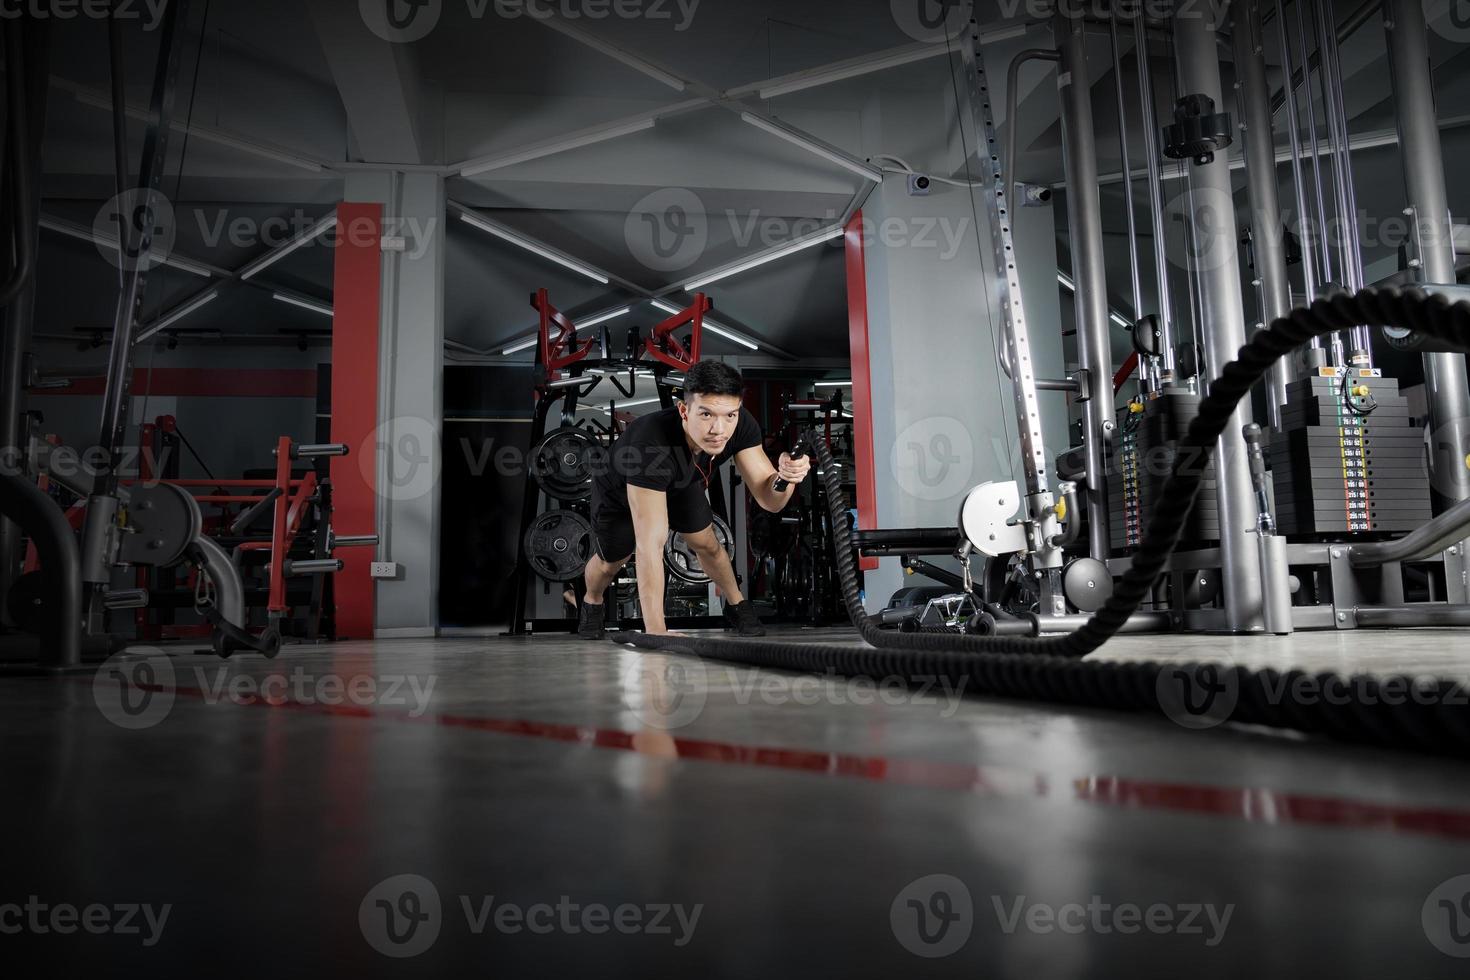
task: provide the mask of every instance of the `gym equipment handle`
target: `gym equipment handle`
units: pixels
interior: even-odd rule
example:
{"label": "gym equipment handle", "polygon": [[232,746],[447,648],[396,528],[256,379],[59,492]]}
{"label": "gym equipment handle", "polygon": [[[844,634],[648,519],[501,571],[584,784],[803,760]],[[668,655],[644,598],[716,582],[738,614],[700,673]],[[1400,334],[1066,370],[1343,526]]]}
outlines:
{"label": "gym equipment handle", "polygon": [[315,560],[286,561],[283,566],[284,574],[288,576],[304,576],[340,572],[345,565],[341,559],[313,559]]}
{"label": "gym equipment handle", "polygon": [[293,446],[292,459],[307,459],[323,457],[344,457],[349,455],[349,447],[345,444],[318,444],[314,445],[301,445]]}
{"label": "gym equipment handle", "polygon": [[[798,441],[791,451],[790,455],[794,461],[805,457],[806,451],[802,442]],[[778,478],[774,486],[776,493],[783,493],[790,487],[790,482],[784,479]]]}

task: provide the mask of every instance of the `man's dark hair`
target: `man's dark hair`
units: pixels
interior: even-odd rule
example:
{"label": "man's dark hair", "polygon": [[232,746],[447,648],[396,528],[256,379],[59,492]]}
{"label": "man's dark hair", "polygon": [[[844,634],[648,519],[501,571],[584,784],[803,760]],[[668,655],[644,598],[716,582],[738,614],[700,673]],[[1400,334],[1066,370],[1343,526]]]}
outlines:
{"label": "man's dark hair", "polygon": [[694,395],[719,396],[742,396],[744,391],[744,381],[741,373],[721,361],[703,360],[696,364],[687,372],[684,387],[684,397],[686,401]]}

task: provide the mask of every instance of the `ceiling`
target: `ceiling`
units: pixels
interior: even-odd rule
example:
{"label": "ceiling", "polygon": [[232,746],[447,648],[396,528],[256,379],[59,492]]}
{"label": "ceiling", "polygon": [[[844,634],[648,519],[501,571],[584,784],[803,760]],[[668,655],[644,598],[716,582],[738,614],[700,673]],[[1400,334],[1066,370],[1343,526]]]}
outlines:
{"label": "ceiling", "polygon": [[[174,256],[216,270],[213,280],[174,266],[151,277],[144,320],[155,321],[218,286],[219,298],[178,320],[172,329],[290,341],[331,324],[320,314],[274,297],[331,303],[332,252],[318,243],[298,249],[248,283],[228,282],[229,274],[270,251],[264,223],[300,230],[331,212],[352,172],[388,167],[440,169],[450,201],[606,274],[611,284],[600,284],[451,217],[447,224],[445,334],[460,348],[497,352],[534,326],[527,294],[548,287],[557,307],[578,316],[630,304],[634,311],[610,326],[648,326],[663,318],[646,300],[665,293],[682,306],[682,283],[850,215],[875,185],[871,180],[742,121],[741,111],[754,111],[821,141],[856,163],[885,152],[939,170],[955,124],[949,59],[936,57],[765,100],[753,83],[917,44],[907,0],[625,0],[557,0],[552,20],[531,17],[520,0],[438,0],[434,28],[420,40],[391,44],[372,34],[380,0],[253,0],[249,5],[193,0],[174,118],[190,128],[173,139],[164,192],[176,208]],[[51,337],[88,337],[110,330],[118,280],[108,252],[85,239],[113,189],[107,26],[82,18],[54,22],[44,159],[44,231],[37,331]],[[711,285],[716,321],[793,361],[845,357],[847,320],[842,250],[827,244]],[[1347,101],[1355,136],[1391,128],[1381,21],[1373,15],[1342,45]],[[1055,92],[1039,67],[1027,71],[1019,115],[1020,176],[1053,185],[1063,181]],[[1090,40],[1099,164],[1104,175],[1121,170],[1112,62],[1105,32]],[[1469,49],[1444,22],[1431,39],[1445,108],[1470,98]],[[1122,183],[1105,185],[1104,207],[1115,307],[1131,309]],[[1356,154],[1362,205],[1372,213],[1398,210],[1391,146]],[[128,103],[146,107],[159,35],[142,20],[125,24]],[[462,166],[609,126],[654,119],[649,127],[466,177]],[[650,237],[671,202],[679,205],[696,244],[671,256],[650,252]],[[904,134],[875,120],[878,106],[898,97],[916,108]],[[130,119],[131,159],[140,159],[143,122]],[[711,353],[740,353],[742,348],[711,334],[705,343]],[[1131,43],[1124,41],[1124,83],[1136,92]],[[1149,255],[1148,216],[1139,200],[1140,244]],[[616,8],[641,14],[592,20],[588,12]],[[1143,150],[1136,116],[1130,129],[1135,166]],[[1340,0],[1338,18],[1346,22],[1360,3]],[[1266,53],[1273,80],[1282,74],[1269,42]],[[1002,26],[999,12],[981,19],[987,29]],[[1065,247],[1064,209],[1059,208],[1059,239]]]}

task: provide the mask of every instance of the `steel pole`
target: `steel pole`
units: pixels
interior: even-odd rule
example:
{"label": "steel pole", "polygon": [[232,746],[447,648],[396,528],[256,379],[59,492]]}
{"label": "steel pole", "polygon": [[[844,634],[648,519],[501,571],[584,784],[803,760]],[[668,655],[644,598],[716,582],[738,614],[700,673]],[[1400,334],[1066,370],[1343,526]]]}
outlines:
{"label": "steel pole", "polygon": [[[1427,27],[1420,0],[1389,0],[1385,7],[1391,82],[1409,205],[1414,211],[1425,281],[1432,284],[1452,284],[1457,282],[1452,227],[1427,40]],[[1470,499],[1470,471],[1465,462],[1470,449],[1470,383],[1467,379],[1466,357],[1459,354],[1428,354],[1423,357],[1431,443],[1431,472],[1434,489],[1449,502]],[[1451,596],[1456,594],[1455,584],[1451,582]]]}
{"label": "steel pole", "polygon": [[1104,561],[1111,552],[1107,482],[1108,437],[1114,427],[1108,297],[1099,183],[1091,98],[1092,87],[1086,59],[1085,24],[1081,17],[1058,12],[1053,21],[1060,59],[1058,79],[1067,191],[1068,222],[1071,236],[1079,362],[1091,381],[1091,396],[1083,404],[1084,440],[1087,471],[1087,506],[1090,555]]}
{"label": "steel pole", "polygon": [[[1234,53],[1240,87],[1239,98],[1253,230],[1252,242],[1257,276],[1261,283],[1262,317],[1266,324],[1286,315],[1292,306],[1280,212],[1274,139],[1265,60],[1260,0],[1237,0],[1233,7]],[[1281,410],[1286,400],[1286,386],[1295,378],[1291,356],[1277,360],[1268,378],[1270,427],[1280,429]]]}
{"label": "steel pole", "polygon": [[[1246,341],[1240,270],[1235,235],[1236,225],[1228,153],[1220,152],[1205,166],[1189,160],[1197,210],[1191,223],[1201,286],[1201,321],[1205,374],[1216,379]],[[1219,441],[1215,455],[1226,626],[1232,632],[1264,631],[1263,588],[1259,559],[1250,536],[1257,523],[1244,429],[1253,422],[1248,403],[1241,403]],[[1176,16],[1173,23],[1182,92],[1210,97],[1218,105],[1224,105],[1220,66],[1216,49],[1219,26],[1212,15],[1196,10],[1189,16]],[[1207,216],[1206,208],[1222,212]]]}
{"label": "steel pole", "polygon": [[[1306,302],[1310,303],[1316,297],[1317,281],[1314,271],[1315,255],[1307,243],[1308,211],[1300,134],[1300,123],[1298,115],[1289,35],[1282,0],[1275,0],[1283,69],[1288,79],[1286,91],[1292,168],[1298,216],[1299,239],[1302,245],[1302,262]],[[1320,338],[1313,338],[1311,343],[1314,348],[1321,348]]]}
{"label": "steel pole", "polygon": [[1175,331],[1169,275],[1159,145],[1159,125],[1155,105],[1148,38],[1142,15],[1134,18],[1135,52],[1138,64],[1140,97],[1148,178],[1150,208],[1152,217],[1156,274],[1158,281],[1158,304],[1161,332],[1162,362],[1161,383],[1171,386],[1176,380],[1177,355],[1175,349]]}

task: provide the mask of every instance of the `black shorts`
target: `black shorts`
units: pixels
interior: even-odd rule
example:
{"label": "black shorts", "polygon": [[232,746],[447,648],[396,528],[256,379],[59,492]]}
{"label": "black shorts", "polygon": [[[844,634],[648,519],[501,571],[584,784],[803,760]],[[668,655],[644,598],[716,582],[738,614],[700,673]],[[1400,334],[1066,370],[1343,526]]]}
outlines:
{"label": "black shorts", "polygon": [[[632,558],[636,551],[636,534],[631,512],[603,501],[594,486],[592,513],[595,551],[606,562],[615,563]],[[702,532],[712,526],[714,514],[703,488],[690,487],[682,491],[673,491],[667,494],[667,508],[670,529],[676,532],[686,534]]]}

